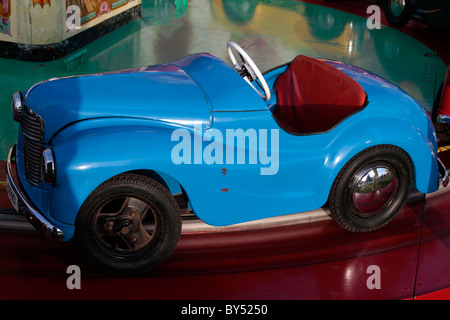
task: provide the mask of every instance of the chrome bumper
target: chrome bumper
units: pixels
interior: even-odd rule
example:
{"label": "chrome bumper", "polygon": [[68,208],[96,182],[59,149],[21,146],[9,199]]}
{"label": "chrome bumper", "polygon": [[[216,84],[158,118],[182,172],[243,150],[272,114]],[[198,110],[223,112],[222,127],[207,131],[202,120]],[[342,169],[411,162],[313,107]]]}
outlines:
{"label": "chrome bumper", "polygon": [[27,198],[21,186],[21,184],[17,174],[15,159],[16,151],[16,144],[9,151],[7,159],[7,167],[6,182],[8,195],[16,210],[25,216],[32,225],[45,236],[50,239],[59,241],[63,239],[64,236],[62,231],[50,223],[34,206]]}
{"label": "chrome bumper", "polygon": [[441,160],[438,158],[439,169],[440,177],[441,182],[443,187],[447,187],[447,186],[449,182],[450,178],[448,174],[447,170]]}

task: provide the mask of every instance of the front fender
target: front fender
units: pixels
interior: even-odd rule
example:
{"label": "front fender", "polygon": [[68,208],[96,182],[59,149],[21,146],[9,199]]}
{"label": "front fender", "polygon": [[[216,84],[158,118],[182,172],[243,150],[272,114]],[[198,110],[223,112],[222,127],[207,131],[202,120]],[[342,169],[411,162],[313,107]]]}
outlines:
{"label": "front fender", "polygon": [[103,182],[119,174],[135,170],[147,169],[158,170],[162,172],[176,172],[177,166],[171,162],[171,138],[172,130],[168,128],[138,128],[128,131],[105,132],[87,135],[77,139],[72,139],[67,142],[58,144],[53,148],[56,161],[56,181],[51,193],[51,214],[54,219],[67,224],[74,225],[77,213],[87,197]]}

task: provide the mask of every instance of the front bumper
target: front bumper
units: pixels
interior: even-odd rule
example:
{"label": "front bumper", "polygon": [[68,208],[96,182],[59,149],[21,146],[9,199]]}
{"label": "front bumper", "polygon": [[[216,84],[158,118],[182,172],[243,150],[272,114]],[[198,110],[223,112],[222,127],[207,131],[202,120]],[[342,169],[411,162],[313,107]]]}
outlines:
{"label": "front bumper", "polygon": [[9,151],[7,159],[7,172],[6,176],[7,192],[10,199],[17,212],[18,212],[24,215],[32,225],[46,237],[50,239],[59,241],[63,240],[64,236],[63,232],[46,219],[35,207],[24,192],[18,177],[15,160],[16,150],[16,144]]}

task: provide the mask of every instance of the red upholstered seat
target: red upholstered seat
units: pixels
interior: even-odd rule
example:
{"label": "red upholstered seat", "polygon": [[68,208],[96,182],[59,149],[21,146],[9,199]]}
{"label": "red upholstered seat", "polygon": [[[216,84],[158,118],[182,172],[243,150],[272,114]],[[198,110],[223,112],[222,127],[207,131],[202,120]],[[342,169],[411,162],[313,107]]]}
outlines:
{"label": "red upholstered seat", "polygon": [[274,90],[277,95],[277,104],[274,111],[274,116],[280,125],[286,130],[293,133],[312,133],[330,130],[341,121],[364,106],[366,101],[366,94],[360,84],[344,73],[333,66],[323,61],[300,55],[293,60],[283,74],[278,77],[274,86]]}

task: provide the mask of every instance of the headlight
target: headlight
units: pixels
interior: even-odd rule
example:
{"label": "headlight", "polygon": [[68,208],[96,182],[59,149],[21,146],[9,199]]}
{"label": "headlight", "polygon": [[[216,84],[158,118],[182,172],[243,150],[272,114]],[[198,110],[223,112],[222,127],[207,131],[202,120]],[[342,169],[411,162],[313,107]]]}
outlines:
{"label": "headlight", "polygon": [[20,122],[22,114],[23,106],[22,102],[23,98],[21,93],[20,92],[16,92],[18,93],[13,94],[11,100],[11,108],[13,119],[18,122]]}
{"label": "headlight", "polygon": [[50,148],[43,150],[41,165],[41,174],[43,181],[44,181],[49,184],[53,185],[56,179],[56,166],[54,158],[53,152]]}

